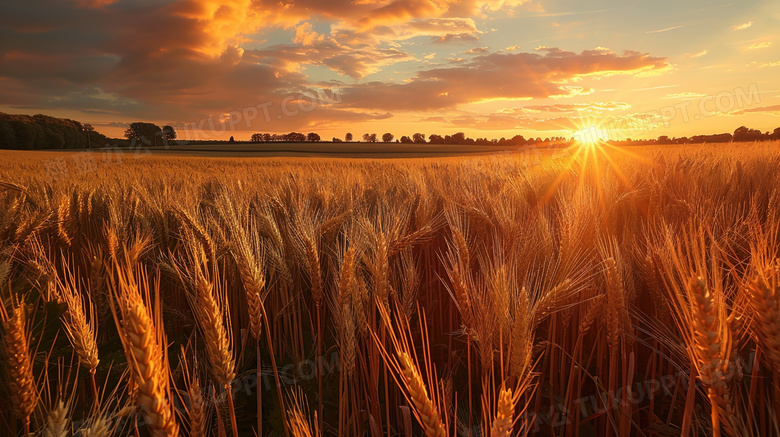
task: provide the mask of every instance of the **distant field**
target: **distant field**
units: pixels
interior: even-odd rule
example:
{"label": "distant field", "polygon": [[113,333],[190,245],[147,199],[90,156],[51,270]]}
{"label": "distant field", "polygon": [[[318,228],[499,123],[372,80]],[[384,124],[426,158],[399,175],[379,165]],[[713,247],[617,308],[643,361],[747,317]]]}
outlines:
{"label": "distant field", "polygon": [[[331,145],[291,144],[284,150],[261,150],[265,145],[145,151],[0,151],[0,293],[4,351],[0,357],[0,423],[0,434],[97,435],[86,431],[104,422],[114,437],[192,435],[263,436],[468,436],[560,436],[779,435],[780,371],[780,143],[752,144],[506,150],[413,145],[401,154],[395,145]],[[50,433],[54,420],[73,432]],[[295,432],[309,426],[322,432]]]}
{"label": "distant field", "polygon": [[183,153],[255,154],[312,155],[337,155],[389,157],[401,155],[430,156],[472,154],[492,153],[523,148],[516,146],[475,146],[391,143],[352,143],[244,143],[209,145],[171,145],[168,152]]}

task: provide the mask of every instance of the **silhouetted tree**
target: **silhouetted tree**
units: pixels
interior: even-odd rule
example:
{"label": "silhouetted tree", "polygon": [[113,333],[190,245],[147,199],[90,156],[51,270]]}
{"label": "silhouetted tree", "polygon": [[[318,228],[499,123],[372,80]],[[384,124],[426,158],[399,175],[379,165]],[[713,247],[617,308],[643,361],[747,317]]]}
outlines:
{"label": "silhouetted tree", "polygon": [[425,143],[425,135],[420,133],[415,133],[412,138],[414,143]]}
{"label": "silhouetted tree", "polygon": [[743,125],[735,130],[733,137],[733,141],[737,142],[741,142],[758,141],[765,139],[764,135],[759,130],[753,129],[748,128]]}
{"label": "silhouetted tree", "polygon": [[87,137],[87,147],[91,149],[91,133],[95,131],[94,127],[90,124],[86,123],[87,124],[83,124],[82,128]]}
{"label": "silhouetted tree", "polygon": [[250,141],[254,143],[258,143],[262,141],[263,137],[263,135],[259,133],[256,133],[251,136]]}
{"label": "silhouetted tree", "polygon": [[165,140],[173,140],[177,138],[177,134],[175,130],[172,126],[168,125],[164,125],[162,129],[162,135]]}
{"label": "silhouetted tree", "polygon": [[386,143],[392,142],[392,141],[394,138],[394,136],[390,133],[384,133],[382,137],[382,141]]}
{"label": "silhouetted tree", "polygon": [[159,126],[152,123],[140,122],[135,122],[130,124],[129,128],[125,131],[124,136],[129,139],[148,145],[157,145],[157,138],[162,136],[162,131]]}
{"label": "silhouetted tree", "polygon": [[526,142],[525,138],[521,135],[515,135],[510,141],[511,144],[514,145],[522,145],[526,143]]}
{"label": "silhouetted tree", "polygon": [[230,136],[229,141],[229,143],[234,143],[235,141],[233,136]]}
{"label": "silhouetted tree", "polygon": [[352,133],[348,133],[345,135],[345,139],[347,142],[351,142],[353,139],[353,135]]}
{"label": "silhouetted tree", "polygon": [[413,143],[413,141],[410,137],[406,136],[402,136],[400,139],[400,142],[403,143]]}
{"label": "silhouetted tree", "polygon": [[780,140],[780,127],[779,127],[777,128],[776,128],[771,136],[771,139],[776,140]]}
{"label": "silhouetted tree", "polygon": [[429,137],[429,142],[432,144],[445,144],[445,138],[440,135],[435,134],[431,134]]}
{"label": "silhouetted tree", "polygon": [[690,143],[726,143],[731,142],[733,138],[732,134],[724,133],[725,134],[707,135],[697,135],[690,138]]}
{"label": "silhouetted tree", "polygon": [[294,132],[289,133],[283,136],[283,141],[290,142],[304,142],[306,141],[306,137],[307,136],[302,133]]}
{"label": "silhouetted tree", "polygon": [[307,134],[307,141],[310,142],[317,142],[321,141],[321,136],[316,133],[312,133],[314,132]]}

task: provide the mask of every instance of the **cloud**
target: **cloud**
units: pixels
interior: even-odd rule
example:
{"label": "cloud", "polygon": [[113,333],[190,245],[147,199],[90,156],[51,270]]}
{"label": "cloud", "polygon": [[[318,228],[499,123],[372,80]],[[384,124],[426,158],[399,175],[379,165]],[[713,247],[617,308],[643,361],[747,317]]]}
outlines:
{"label": "cloud", "polygon": [[368,45],[352,46],[346,46],[331,38],[327,38],[309,46],[303,47],[293,44],[273,46],[265,49],[253,50],[246,50],[245,59],[250,62],[271,66],[278,71],[295,72],[307,65],[323,66],[355,79],[359,79],[378,71],[381,67],[399,62],[414,60],[412,56],[395,48],[376,48]]}
{"label": "cloud", "polygon": [[100,8],[108,6],[116,2],[118,0],[77,0],[76,3],[79,7],[86,8]]}
{"label": "cloud", "polygon": [[294,41],[297,44],[304,46],[311,46],[324,40],[324,35],[321,35],[314,31],[311,23],[305,22],[296,27],[296,31]]}
{"label": "cloud", "polygon": [[432,42],[441,43],[462,42],[464,43],[477,41],[479,39],[472,35],[463,33],[461,34],[449,34],[439,37],[434,37]]}
{"label": "cloud", "polygon": [[346,89],[344,99],[346,105],[362,108],[394,110],[416,110],[420,111],[455,107],[461,104],[496,99],[545,98],[553,96],[567,96],[591,92],[591,88],[564,86],[562,82],[579,76],[627,74],[634,75],[644,71],[665,69],[669,65],[667,59],[628,50],[621,55],[603,50],[587,50],[578,54],[557,48],[540,48],[546,55],[535,53],[495,53],[476,57],[470,61],[451,66],[420,71],[414,78],[402,84],[375,82],[354,85]]}
{"label": "cloud", "polygon": [[769,41],[763,41],[765,42],[756,43],[752,44],[746,48],[749,50],[753,50],[767,48],[771,47],[773,43]]}
{"label": "cloud", "polygon": [[690,53],[686,53],[683,57],[684,58],[688,58],[693,59],[697,58],[702,57],[708,54],[708,50],[702,50],[702,51]]}
{"label": "cloud", "polygon": [[703,97],[708,95],[706,94],[691,92],[681,92],[683,93],[678,93],[668,94],[662,98],[666,99],[693,99]]}
{"label": "cloud", "polygon": [[780,114],[780,105],[773,105],[769,106],[754,107],[745,109],[737,111],[731,113],[731,115],[740,115],[746,113],[776,113]]}
{"label": "cloud", "polygon": [[749,28],[754,24],[753,20],[748,22],[737,25],[731,27],[731,29],[735,31],[744,30]]}
{"label": "cloud", "polygon": [[647,34],[651,34],[667,32],[670,31],[683,28],[685,26],[680,25],[679,26],[675,26],[646,32]]}
{"label": "cloud", "polygon": [[595,14],[602,14],[608,12],[612,12],[622,8],[619,7],[617,8],[611,8],[594,10],[578,11],[570,11],[550,13],[541,12],[533,17],[552,17],[571,16],[575,16]]}
{"label": "cloud", "polygon": [[487,53],[488,51],[488,47],[475,47],[471,49],[464,52],[462,53],[467,54],[480,54]]}
{"label": "cloud", "polygon": [[622,110],[626,110],[631,108],[631,104],[624,102],[594,102],[592,103],[560,104],[548,105],[528,105],[520,107],[502,109],[499,113],[505,114],[510,113],[570,113],[593,112],[598,113]]}

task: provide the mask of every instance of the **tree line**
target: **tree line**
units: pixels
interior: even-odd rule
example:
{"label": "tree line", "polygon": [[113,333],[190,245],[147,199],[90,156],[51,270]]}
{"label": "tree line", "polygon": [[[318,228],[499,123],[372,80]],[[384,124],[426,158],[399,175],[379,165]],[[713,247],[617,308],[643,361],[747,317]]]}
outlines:
{"label": "tree line", "polygon": [[25,150],[44,149],[89,148],[105,145],[110,139],[96,131],[91,124],[83,124],[74,120],[57,118],[41,114],[31,116],[27,115],[8,114],[0,112],[0,149],[21,149]]}
{"label": "tree line", "polygon": [[[362,142],[371,143],[383,142],[385,143],[428,144],[471,145],[502,146],[513,146],[567,142],[573,142],[574,138],[568,139],[564,137],[526,138],[522,135],[517,135],[510,138],[491,139],[479,138],[473,139],[465,136],[464,132],[459,132],[452,135],[444,135],[432,134],[426,138],[426,134],[416,133],[411,136],[402,136],[398,139],[391,133],[385,133],[380,137],[374,133],[366,133],[362,135]],[[780,127],[771,132],[766,132],[741,126],[735,130],[734,134],[729,133],[702,135],[696,135],[689,137],[671,137],[664,135],[660,136],[656,139],[638,140],[618,140],[606,141],[612,143],[619,143],[628,142],[636,144],[670,144],[715,143],[769,141],[780,140]],[[255,133],[251,137],[251,142],[255,143],[270,142],[322,142],[320,135],[313,133],[305,134],[293,132],[288,134]],[[355,139],[353,133],[347,133],[343,140],[335,137],[330,141],[336,143],[351,142]]]}
{"label": "tree line", "polygon": [[254,143],[267,142],[321,142],[321,136],[315,133],[309,133],[306,135],[302,133],[294,132],[286,134],[282,134],[256,133],[252,135],[250,141]]}
{"label": "tree line", "polygon": [[729,133],[706,135],[696,135],[689,137],[677,137],[661,136],[656,139],[631,141],[635,144],[658,144],[662,145],[679,144],[718,143],[745,142],[768,141],[780,140],[780,127],[771,132],[767,131],[763,133],[759,130],[749,128],[745,126],[741,126],[735,130],[733,134]]}
{"label": "tree line", "polygon": [[[520,145],[566,141],[565,137],[537,138],[524,138],[521,134],[510,138],[493,139],[481,138],[474,139],[466,137],[462,131],[453,135],[444,136],[433,134],[427,139],[425,134],[416,133],[411,136],[402,136],[398,139],[391,133],[385,133],[380,137],[375,133],[366,133],[362,135],[362,142],[369,143],[383,142],[388,143],[392,142],[414,144],[442,144],[465,145]],[[292,132],[288,134],[254,133],[249,140],[254,143],[285,142],[322,142],[321,136],[316,133],[303,134],[303,133]],[[335,137],[330,141],[336,143],[354,141],[353,133],[347,133],[343,139]]]}

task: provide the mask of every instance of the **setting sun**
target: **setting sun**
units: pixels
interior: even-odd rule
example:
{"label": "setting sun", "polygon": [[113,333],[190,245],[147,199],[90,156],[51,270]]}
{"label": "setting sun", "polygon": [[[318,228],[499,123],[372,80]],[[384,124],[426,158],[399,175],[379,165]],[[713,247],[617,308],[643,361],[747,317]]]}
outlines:
{"label": "setting sun", "polygon": [[583,146],[588,147],[592,146],[609,139],[609,132],[605,129],[593,126],[589,126],[580,129],[574,132],[573,135],[574,140]]}

